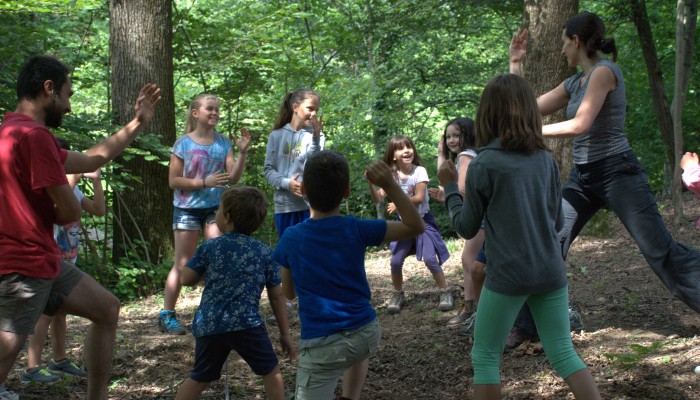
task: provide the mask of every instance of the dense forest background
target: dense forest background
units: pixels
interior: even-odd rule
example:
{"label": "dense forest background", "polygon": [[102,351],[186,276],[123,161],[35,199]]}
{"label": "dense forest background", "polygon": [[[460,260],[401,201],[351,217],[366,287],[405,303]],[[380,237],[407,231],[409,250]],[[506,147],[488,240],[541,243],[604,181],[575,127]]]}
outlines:
{"label": "dense forest background", "polygon": [[[143,8],[123,19],[120,8],[135,8],[129,2],[96,0],[0,1],[0,113],[15,110],[15,77],[26,56],[42,53],[54,54],[73,68],[72,112],[54,134],[67,138],[76,150],[84,149],[117,129],[125,117],[119,113],[125,103],[132,104],[137,92],[124,94],[121,89],[144,84],[123,79],[125,64],[139,70],[150,60],[156,83],[173,91],[158,111],[164,118],[143,135],[128,152],[103,170],[110,211],[105,219],[84,216],[86,249],[78,264],[125,300],[161,289],[171,262],[171,202],[162,199],[170,196],[166,177],[170,146],[183,131],[187,104],[200,92],[214,93],[221,98],[222,117],[217,130],[227,135],[247,126],[254,138],[241,183],[263,188],[272,199],[272,190],[262,176],[266,142],[285,92],[307,86],[320,93],[327,147],[344,153],[351,165],[352,192],[342,211],[369,218],[377,215],[361,173],[365,164],[379,157],[390,135],[405,134],[414,140],[436,187],[436,145],[448,120],[461,116],[473,117],[482,88],[493,75],[508,71],[508,45],[512,36],[524,22],[524,8],[533,1],[402,0],[145,0],[137,3]],[[581,1],[577,9],[597,12],[607,24],[608,36],[615,37],[627,89],[627,136],[648,173],[653,190],[661,196],[669,190],[669,160],[654,110],[647,69],[632,8],[644,1]],[[650,2],[646,11],[666,96],[673,98],[676,55],[676,2]],[[682,122],[685,149],[700,150],[700,64],[693,61]],[[454,236],[443,206],[430,204],[445,236]],[[277,239],[272,218],[255,235],[273,247]],[[146,55],[131,43],[165,43],[165,51]],[[559,52],[547,56],[561,60]],[[151,196],[153,190],[166,196]],[[698,49],[696,34],[692,48]],[[560,82],[553,77],[551,88]]]}

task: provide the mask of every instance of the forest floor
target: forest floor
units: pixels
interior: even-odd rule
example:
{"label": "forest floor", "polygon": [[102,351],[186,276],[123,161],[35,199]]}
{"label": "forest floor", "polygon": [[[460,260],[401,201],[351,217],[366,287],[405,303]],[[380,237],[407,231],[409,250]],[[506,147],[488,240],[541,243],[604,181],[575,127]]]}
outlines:
{"label": "forest floor", "polygon": [[[577,352],[589,367],[605,399],[700,399],[700,376],[692,371],[700,363],[700,316],[672,297],[647,265],[634,243],[616,218],[610,214],[605,235],[581,236],[573,245],[567,262],[571,297],[580,310],[585,326],[585,332],[571,335]],[[391,288],[388,270],[388,249],[367,255],[366,268],[383,333],[379,351],[370,361],[369,375],[363,393],[363,399],[465,399],[471,397],[471,340],[457,336],[455,329],[446,327],[445,322],[457,312],[437,312],[438,293],[426,268],[409,257],[404,270],[408,303],[399,315],[387,315],[385,307]],[[156,330],[156,315],[162,304],[162,296],[152,296],[141,301],[123,304],[110,384],[110,399],[172,399],[180,383],[187,375],[193,363],[194,340],[191,334],[175,337],[163,335]],[[527,342],[502,359],[503,399],[573,399],[567,387],[549,365],[540,344]],[[264,399],[262,381],[232,352],[228,365],[228,373],[204,392],[202,398],[223,399],[227,381],[232,399]],[[22,399],[85,399],[85,381],[64,382],[48,387],[20,385],[19,376],[27,354],[22,354],[6,385],[19,393]],[[695,220],[700,213],[697,201],[687,194],[685,205],[685,222],[673,226],[668,205],[660,207],[675,239],[696,249],[700,248],[700,230],[695,228]],[[81,360],[87,322],[69,316],[68,349],[76,359]],[[460,241],[450,242],[452,256],[444,267],[457,299],[460,291]],[[190,321],[200,298],[201,288],[184,292],[178,304],[182,323]],[[293,390],[296,365],[284,359],[281,364],[287,390]],[[277,328],[269,325],[271,337],[281,359]],[[292,320],[292,339],[298,340],[299,318]],[[269,306],[263,293],[263,313],[270,315]]]}

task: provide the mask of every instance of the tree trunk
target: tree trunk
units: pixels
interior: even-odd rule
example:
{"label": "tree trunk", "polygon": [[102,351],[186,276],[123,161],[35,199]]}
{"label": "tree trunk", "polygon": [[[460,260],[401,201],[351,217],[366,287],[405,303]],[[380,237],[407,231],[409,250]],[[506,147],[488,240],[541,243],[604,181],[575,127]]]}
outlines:
{"label": "tree trunk", "polygon": [[646,9],[645,0],[631,0],[633,18],[638,34],[642,51],[647,69],[651,96],[662,139],[666,147],[665,150],[666,159],[664,164],[664,195],[666,196],[670,194],[671,175],[673,170],[674,154],[673,120],[670,112],[668,100],[664,88],[662,70],[658,58]]}
{"label": "tree trunk", "polygon": [[673,120],[674,144],[675,157],[674,162],[673,198],[674,212],[674,223],[680,223],[683,217],[683,209],[681,175],[679,163],[683,153],[682,114],[688,88],[697,17],[697,0],[678,0],[676,30],[676,47],[674,96],[671,107]]}
{"label": "tree trunk", "polygon": [[[567,20],[578,13],[579,0],[526,0],[525,5],[523,26],[529,30],[529,40],[526,59],[523,64],[523,75],[531,84],[537,96],[545,93],[554,88],[576,71],[567,66],[566,61],[561,55],[561,37],[564,25]],[[572,141],[568,139],[546,139],[546,143],[552,151],[559,165],[563,182],[567,180],[569,171],[572,167]],[[546,124],[565,120],[564,109],[545,118],[543,122]]]}
{"label": "tree trunk", "polygon": [[[122,125],[132,119],[134,114],[133,107],[138,92],[145,83],[155,83],[161,88],[162,100],[149,127],[134,144],[134,148],[143,148],[141,139],[146,135],[153,136],[162,146],[171,146],[175,139],[175,128],[173,86],[172,0],[144,0],[138,1],[110,0],[110,53],[112,72],[113,104],[115,124]],[[133,250],[142,258],[155,263],[172,254],[172,193],[168,185],[168,168],[154,161],[148,161],[141,155],[117,159],[124,166],[124,172],[137,177],[133,190],[126,190],[115,197],[114,212],[115,216],[114,257],[118,259]]]}

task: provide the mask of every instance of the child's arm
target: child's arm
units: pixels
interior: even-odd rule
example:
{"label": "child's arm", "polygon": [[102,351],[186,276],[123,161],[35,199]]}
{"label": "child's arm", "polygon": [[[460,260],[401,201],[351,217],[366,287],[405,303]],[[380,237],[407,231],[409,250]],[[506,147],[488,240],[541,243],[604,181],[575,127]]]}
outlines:
{"label": "child's arm", "polygon": [[458,182],[457,180],[458,187],[458,191],[463,195],[465,194],[466,180],[467,173],[469,165],[471,162],[472,158],[466,155],[458,156],[457,162],[458,162],[457,168],[458,172]]}
{"label": "child's arm", "polygon": [[[290,360],[295,360],[297,351],[292,342],[289,332],[288,317],[288,312],[282,286],[277,285],[272,287],[268,287],[267,290],[268,297],[280,332],[280,343],[284,352],[285,352]],[[289,271],[288,269],[282,267],[282,271],[286,270]]]}
{"label": "child's arm", "polygon": [[381,188],[377,190],[372,182],[368,180],[368,184],[371,198],[374,203],[377,204],[381,203],[386,196],[386,194],[382,188],[381,190]]}
{"label": "child's arm", "polygon": [[287,299],[292,300],[296,298],[296,295],[294,287],[294,283],[289,268],[281,267],[282,289],[284,294]]}
{"label": "child's arm", "polygon": [[201,280],[201,276],[196,272],[192,269],[186,266],[185,266],[180,273],[180,283],[185,286],[193,286],[197,284]]}
{"label": "child's arm", "polygon": [[[416,208],[394,179],[387,165],[381,161],[376,161],[367,166],[365,174],[370,182],[381,187],[387,195],[391,198],[402,218],[401,221],[391,221],[387,222],[387,230],[383,242],[389,242],[414,237],[424,232],[425,228],[424,223]],[[425,196],[425,190],[422,195]]]}
{"label": "child's arm", "polygon": [[84,174],[83,177],[89,178],[93,185],[94,196],[92,200],[87,197],[83,197],[82,202],[81,200],[82,209],[90,214],[97,216],[104,216],[106,213],[106,208],[104,191],[101,182],[101,172],[99,169],[94,172]]}
{"label": "child's arm", "polygon": [[169,185],[171,189],[188,190],[196,190],[214,187],[221,187],[228,182],[229,178],[228,174],[224,173],[213,174],[203,178],[184,178],[184,160],[172,153],[169,166]]}
{"label": "child's arm", "polygon": [[251,140],[250,134],[247,128],[240,129],[241,135],[239,139],[235,134],[231,134],[230,140],[238,147],[238,157],[234,158],[232,150],[227,153],[226,160],[226,170],[231,183],[237,183],[240,179],[244,171],[248,146]]}
{"label": "child's arm", "polygon": [[697,195],[700,196],[700,167],[699,162],[700,160],[697,153],[686,152],[680,162],[680,168],[684,170],[682,175],[682,179],[687,188]]}
{"label": "child's arm", "polygon": [[[484,199],[477,193],[477,189],[474,185],[474,179],[466,183],[467,186],[465,191],[469,201],[463,202],[462,196],[459,193],[457,184],[458,174],[454,163],[448,160],[441,167],[438,171],[438,179],[445,189],[445,195],[446,205],[450,214],[452,225],[459,235],[466,239],[471,239],[478,233],[484,216],[485,208]],[[473,170],[470,175],[474,173]]]}

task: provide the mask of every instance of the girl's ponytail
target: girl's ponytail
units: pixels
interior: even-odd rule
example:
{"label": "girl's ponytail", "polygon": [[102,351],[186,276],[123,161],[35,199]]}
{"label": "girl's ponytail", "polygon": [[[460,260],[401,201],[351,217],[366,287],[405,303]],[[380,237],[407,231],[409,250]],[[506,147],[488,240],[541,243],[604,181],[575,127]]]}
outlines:
{"label": "girl's ponytail", "polygon": [[287,92],[280,107],[279,113],[276,121],[273,127],[273,131],[281,128],[291,121],[294,112],[293,105],[302,103],[303,101],[312,96],[316,97],[320,100],[319,94],[310,89],[300,88],[292,92]]}
{"label": "girl's ponytail", "polygon": [[216,100],[218,102],[219,100],[217,96],[210,94],[203,93],[196,96],[191,102],[187,110],[187,118],[186,116],[184,135],[193,132],[197,127],[197,120],[192,114],[192,110],[198,110],[201,106],[204,101],[210,99]]}
{"label": "girl's ponytail", "polygon": [[293,104],[292,99],[294,92],[287,92],[280,107],[277,119],[273,127],[273,131],[281,128],[291,121],[293,113]]}

